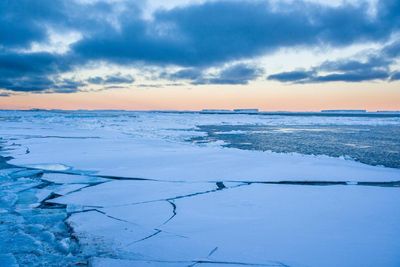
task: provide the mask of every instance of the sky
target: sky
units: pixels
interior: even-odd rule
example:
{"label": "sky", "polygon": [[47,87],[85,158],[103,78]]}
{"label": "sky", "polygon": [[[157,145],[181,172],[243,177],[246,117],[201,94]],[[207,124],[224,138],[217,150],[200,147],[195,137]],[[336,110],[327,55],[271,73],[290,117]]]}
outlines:
{"label": "sky", "polygon": [[4,0],[0,2],[0,109],[28,109],[32,108],[73,109],[182,110],[249,108],[265,110],[313,111],[324,109],[400,110],[400,1],[394,0],[217,0],[129,1],[125,0]]}

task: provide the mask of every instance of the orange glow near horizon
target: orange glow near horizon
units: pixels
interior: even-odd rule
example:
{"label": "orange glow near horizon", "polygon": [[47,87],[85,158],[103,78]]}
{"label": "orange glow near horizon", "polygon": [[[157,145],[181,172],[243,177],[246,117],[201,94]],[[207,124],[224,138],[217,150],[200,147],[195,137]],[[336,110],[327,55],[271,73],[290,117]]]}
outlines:
{"label": "orange glow near horizon", "polygon": [[297,85],[286,85],[278,83],[270,82],[268,83],[254,83],[247,85],[220,85],[190,86],[155,88],[137,88],[114,90],[106,90],[98,92],[83,92],[68,94],[24,94],[7,97],[0,97],[0,109],[28,109],[32,108],[55,109],[114,109],[137,110],[199,110],[208,108],[221,109],[246,108],[257,108],[261,110],[270,111],[284,110],[289,111],[318,111],[322,109],[354,109],[381,110],[400,110],[400,82],[388,83],[384,82],[370,83],[341,83]]}

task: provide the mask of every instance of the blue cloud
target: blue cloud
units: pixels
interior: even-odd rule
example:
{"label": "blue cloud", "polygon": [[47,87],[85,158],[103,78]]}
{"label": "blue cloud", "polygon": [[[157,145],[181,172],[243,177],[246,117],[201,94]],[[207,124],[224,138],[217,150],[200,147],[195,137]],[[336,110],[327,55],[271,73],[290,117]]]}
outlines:
{"label": "blue cloud", "polygon": [[[253,68],[244,66],[223,70],[218,77],[201,80],[203,69],[222,65],[243,59],[249,59],[284,48],[324,46],[346,46],[357,43],[369,41],[384,43],[400,31],[400,5],[398,0],[383,0],[378,2],[375,16],[370,15],[368,5],[363,2],[356,4],[345,3],[335,7],[304,1],[294,1],[290,3],[271,1],[229,1],[223,0],[187,5],[167,10],[159,10],[154,13],[151,20],[143,19],[143,12],[139,3],[131,1],[111,2],[100,1],[86,2],[59,0],[32,1],[28,0],[0,1],[0,88],[16,91],[62,91],[54,80],[58,75],[84,65],[89,62],[95,63],[99,61],[122,65],[151,64],[160,66],[177,65],[187,69],[170,76],[172,80],[186,77],[194,82],[242,84],[258,77],[258,72]],[[380,66],[372,66],[374,62],[349,62],[343,63],[327,63],[304,73],[296,72],[271,75],[270,79],[295,82],[310,82],[338,80],[351,81],[374,79],[386,79],[384,73],[389,63],[379,62]],[[29,49],[34,42],[39,43],[48,41],[50,28],[57,32],[74,31],[82,34],[82,39],[72,46],[69,53],[62,55],[47,53],[22,52],[21,48]],[[379,52],[386,56],[377,55],[382,60],[388,60],[389,56],[399,57],[398,43]],[[124,81],[115,77],[108,81],[97,79],[98,83],[130,83],[129,79]],[[317,75],[324,68],[330,68],[325,76]]]}
{"label": "blue cloud", "polygon": [[130,75],[127,75],[115,74],[113,75],[108,75],[104,77],[100,77],[98,76],[94,77],[90,77],[87,81],[90,83],[95,84],[129,84],[134,82],[134,78]]}
{"label": "blue cloud", "polygon": [[85,83],[69,79],[56,79],[50,78],[46,76],[26,76],[12,79],[4,79],[0,80],[0,87],[11,91],[22,92],[34,92],[39,93],[43,92],[54,93],[70,93],[77,92]]}
{"label": "blue cloud", "polygon": [[364,70],[342,72],[338,73],[336,72],[328,74],[318,74],[318,72],[312,71],[296,71],[279,73],[268,76],[267,79],[272,80],[288,83],[312,83],[335,82],[339,81],[344,82],[358,82],[376,80],[387,80],[391,74],[385,70],[366,69]]}
{"label": "blue cloud", "polygon": [[396,72],[395,72],[391,75],[390,80],[392,81],[396,81],[400,80],[400,71]]}
{"label": "blue cloud", "polygon": [[11,94],[6,92],[0,92],[0,97],[7,97],[11,96]]}
{"label": "blue cloud", "polygon": [[201,69],[195,68],[187,68],[171,73],[164,73],[166,72],[161,73],[160,77],[166,79],[173,80],[197,80],[202,78],[203,72]]}
{"label": "blue cloud", "polygon": [[267,79],[279,81],[283,82],[300,83],[331,82],[337,81],[350,82],[357,82],[375,80],[396,80],[397,75],[391,73],[390,66],[395,63],[396,59],[400,54],[400,41],[398,41],[390,44],[377,51],[366,56],[366,59],[349,59],[333,61],[328,61],[324,62],[318,66],[313,67],[309,70],[299,71],[292,71],[279,73],[267,76]]}
{"label": "blue cloud", "polygon": [[311,82],[332,82],[336,81],[353,82],[357,82],[375,80],[380,80],[387,79],[389,76],[388,72],[384,71],[371,71],[367,70],[365,71],[357,72],[339,73],[335,73],[327,75],[324,75],[312,77],[310,79]]}
{"label": "blue cloud", "polygon": [[255,79],[260,76],[264,72],[259,68],[254,66],[243,64],[238,64],[231,66],[221,70],[217,77],[212,78],[206,81],[206,83],[213,84],[248,84],[248,82]]}
{"label": "blue cloud", "polygon": [[72,79],[56,79],[51,87],[50,91],[47,92],[56,93],[73,93],[79,91],[80,88],[86,85],[86,83]]}
{"label": "blue cloud", "polygon": [[61,1],[39,1],[17,0],[15,1],[0,1],[0,45],[7,47],[24,47],[29,46],[32,41],[40,42],[48,38],[47,37],[46,26],[59,19],[63,19],[64,16],[61,13],[63,2]]}
{"label": "blue cloud", "polygon": [[317,73],[304,71],[305,72],[297,71],[280,73],[268,76],[268,80],[274,80],[282,82],[299,83],[312,83],[335,82],[339,81],[344,82],[358,82],[376,80],[384,80],[388,79],[390,74],[386,71],[377,70],[379,71],[363,70],[365,71],[354,71],[343,73],[333,73],[325,75],[318,75]]}
{"label": "blue cloud", "polygon": [[162,73],[160,77],[172,80],[190,80],[191,83],[196,85],[205,84],[246,84],[250,81],[255,79],[263,73],[262,69],[255,66],[250,65],[242,63],[238,63],[221,69],[217,74],[211,76],[206,74],[206,70],[199,68],[191,68],[183,69],[173,73]]}
{"label": "blue cloud", "polygon": [[41,53],[26,53],[8,52],[2,51],[0,54],[0,88],[6,89],[11,91],[38,92],[48,90],[52,88],[56,91],[57,85],[54,79],[60,74],[65,72],[71,70],[72,66],[71,62],[72,58],[67,58],[49,53],[39,52]]}
{"label": "blue cloud", "polygon": [[[170,10],[164,10],[156,12],[151,22],[145,21],[136,16],[122,16],[120,29],[108,28],[81,40],[73,49],[83,57],[106,60],[121,64],[127,64],[141,61],[153,64],[173,64],[185,66],[206,66],[224,63],[229,61],[252,57],[284,47],[324,45],[345,46],[356,42],[385,40],[398,28],[397,24],[387,22],[393,19],[393,14],[385,11],[392,1],[387,1],[379,6],[377,18],[373,19],[368,13],[368,6],[364,4],[354,5],[346,4],[336,7],[331,7],[303,2],[295,2],[290,4],[273,4],[267,1],[214,1],[195,5],[188,5]],[[386,12],[380,16],[382,11]]]}
{"label": "blue cloud", "polygon": [[295,70],[297,71],[284,72],[275,74],[268,76],[269,81],[270,80],[274,80],[284,82],[297,82],[306,81],[310,79],[314,74],[315,73],[311,71]]}
{"label": "blue cloud", "polygon": [[47,53],[23,53],[4,51],[0,51],[0,77],[19,77],[23,74],[27,75],[50,74],[57,72],[62,72],[66,71],[70,69],[70,63],[62,57],[57,56],[53,54]]}

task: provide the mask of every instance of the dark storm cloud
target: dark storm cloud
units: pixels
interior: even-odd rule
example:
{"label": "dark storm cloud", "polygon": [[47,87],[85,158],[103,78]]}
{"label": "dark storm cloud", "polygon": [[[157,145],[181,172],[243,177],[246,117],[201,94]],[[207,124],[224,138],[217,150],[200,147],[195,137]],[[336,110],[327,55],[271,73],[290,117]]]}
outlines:
{"label": "dark storm cloud", "polygon": [[[16,91],[58,91],[57,84],[50,84],[59,74],[84,65],[89,62],[94,63],[98,61],[129,66],[137,64],[150,64],[162,66],[177,65],[193,70],[219,66],[242,59],[249,59],[284,48],[325,46],[338,47],[369,41],[384,43],[400,29],[400,5],[398,0],[378,1],[376,15],[372,16],[368,13],[369,7],[363,2],[356,4],[347,3],[334,7],[309,2],[295,1],[288,3],[272,3],[268,1],[215,1],[189,5],[155,12],[150,20],[143,19],[143,11],[136,1],[114,2],[96,1],[92,3],[62,0],[5,0],[0,2],[0,88]],[[80,33],[82,38],[72,46],[69,52],[63,55],[47,53],[30,53],[25,51],[34,43],[42,43],[48,41],[49,31],[60,33],[72,31]],[[367,79],[370,72],[370,77],[384,77],[381,69],[376,69],[376,73],[372,74],[373,67],[358,66],[356,62],[348,62],[346,73],[334,73],[324,76],[315,77],[309,73],[310,80],[335,80],[339,79],[353,81]],[[208,83],[218,83],[243,84],[258,76],[244,66],[233,69],[222,70],[218,77],[204,81]],[[183,71],[175,74],[172,80],[186,77],[194,82],[199,80],[202,74],[191,71]],[[384,54],[398,56],[398,48],[389,46]],[[293,77],[302,73],[286,73],[281,80],[297,80]],[[279,81],[280,77],[276,76],[271,78]],[[30,87],[26,81],[32,82]]]}

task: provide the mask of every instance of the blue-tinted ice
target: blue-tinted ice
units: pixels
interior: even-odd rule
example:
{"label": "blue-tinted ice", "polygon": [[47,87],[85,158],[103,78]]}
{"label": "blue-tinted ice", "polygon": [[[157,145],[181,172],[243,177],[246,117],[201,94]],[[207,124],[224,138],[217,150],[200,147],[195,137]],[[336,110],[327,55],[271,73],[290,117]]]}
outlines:
{"label": "blue-tinted ice", "polygon": [[[177,113],[117,112],[85,112],[10,112],[0,121],[1,155],[16,157],[0,158],[0,266],[283,266],[342,266],[400,266],[400,249],[399,168],[399,118],[383,118],[303,117],[232,115],[227,116]],[[266,150],[327,155],[335,157],[346,156],[370,165],[335,158],[280,154],[248,150]],[[258,163],[234,161],[238,166],[222,169],[213,163],[235,160],[238,155],[244,160],[249,157]],[[273,178],[282,173],[282,167],[295,170],[291,174],[299,174],[295,179]],[[240,179],[231,179],[236,171],[253,174]],[[191,153],[198,153],[200,161],[192,161]],[[11,162],[29,162],[22,167]],[[85,162],[77,169],[73,164]],[[142,177],[137,173],[147,174],[151,177]],[[93,164],[91,168],[85,168],[85,164]],[[373,167],[383,165],[396,168]],[[126,174],[118,177],[118,170]],[[262,176],[266,170],[271,176]],[[248,170],[250,165],[256,170]],[[306,172],[308,166],[312,171]]]}

